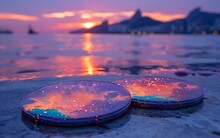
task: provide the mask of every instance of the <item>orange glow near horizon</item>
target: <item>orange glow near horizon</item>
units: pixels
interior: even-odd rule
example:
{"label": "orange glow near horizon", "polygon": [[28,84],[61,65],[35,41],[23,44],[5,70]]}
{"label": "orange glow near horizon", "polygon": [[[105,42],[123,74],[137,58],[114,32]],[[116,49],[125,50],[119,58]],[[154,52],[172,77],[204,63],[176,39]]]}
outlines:
{"label": "orange glow near horizon", "polygon": [[75,29],[80,27],[81,25],[81,23],[77,23],[79,22],[75,23],[59,23],[51,27],[53,30],[60,30],[71,29]]}
{"label": "orange glow near horizon", "polygon": [[55,25],[50,28],[54,30],[59,30],[74,29],[78,29],[82,27],[88,29],[89,29],[97,25],[98,24],[100,23],[98,22],[88,22],[84,23],[78,22],[69,22],[65,23],[61,23],[55,24]]}
{"label": "orange glow near horizon", "polygon": [[97,24],[93,22],[85,22],[87,23],[83,23],[82,26],[87,29],[89,29],[95,26]]}
{"label": "orange glow near horizon", "polygon": [[143,13],[143,16],[147,16],[155,20],[161,21],[164,22],[171,21],[172,20],[184,18],[186,16],[183,14],[166,14],[158,12],[156,12],[150,13],[147,12]]}

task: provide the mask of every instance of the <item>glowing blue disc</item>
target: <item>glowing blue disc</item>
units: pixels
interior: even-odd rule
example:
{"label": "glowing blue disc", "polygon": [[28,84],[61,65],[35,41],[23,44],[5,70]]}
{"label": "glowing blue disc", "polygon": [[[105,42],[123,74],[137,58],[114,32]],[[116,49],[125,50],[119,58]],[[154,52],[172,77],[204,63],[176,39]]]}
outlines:
{"label": "glowing blue disc", "polygon": [[116,84],[107,82],[95,81],[75,81],[73,82],[61,83],[48,86],[40,89],[29,94],[23,98],[22,103],[22,114],[29,119],[37,123],[42,123],[57,126],[80,126],[97,124],[111,120],[116,118],[122,115],[126,112],[129,107],[131,102],[131,98],[130,94],[127,90],[120,86]]}
{"label": "glowing blue disc", "polygon": [[114,82],[124,87],[131,93],[132,99],[133,104],[137,106],[149,108],[168,109],[170,109],[186,107],[192,106],[202,102],[203,100],[203,92],[201,88],[199,86],[185,81],[172,78],[160,77],[156,77],[147,76],[143,77],[135,77],[125,78]]}

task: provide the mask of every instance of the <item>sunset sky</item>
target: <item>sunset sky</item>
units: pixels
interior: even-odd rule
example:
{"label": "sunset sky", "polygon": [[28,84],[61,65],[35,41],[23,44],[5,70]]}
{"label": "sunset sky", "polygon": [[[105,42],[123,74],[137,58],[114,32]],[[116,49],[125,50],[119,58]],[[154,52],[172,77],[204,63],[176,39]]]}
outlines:
{"label": "sunset sky", "polygon": [[124,1],[114,0],[42,0],[21,0],[23,1],[15,0],[0,0],[0,28],[7,28],[12,30],[16,33],[26,33],[28,25],[32,25],[34,29],[41,33],[65,33],[75,29],[82,28],[89,28],[97,24],[98,24],[104,20],[108,19],[110,23],[114,23],[122,20],[131,17],[136,9],[141,9],[144,16],[148,16],[154,19],[162,21],[169,21],[173,19],[181,18],[185,17],[188,13],[190,11],[196,7],[201,7],[203,11],[216,12],[220,13],[220,0],[211,0],[211,2],[207,0],[180,1],[176,0],[128,0]]}

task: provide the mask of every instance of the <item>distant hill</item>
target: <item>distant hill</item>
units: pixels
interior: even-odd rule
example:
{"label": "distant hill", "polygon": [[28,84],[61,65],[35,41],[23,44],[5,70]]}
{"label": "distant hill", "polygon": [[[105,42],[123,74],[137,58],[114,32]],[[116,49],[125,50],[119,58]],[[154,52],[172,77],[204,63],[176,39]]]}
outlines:
{"label": "distant hill", "polygon": [[139,32],[142,33],[178,33],[182,34],[201,33],[220,33],[220,14],[201,11],[201,9],[200,8],[196,8],[190,12],[186,18],[173,20],[173,21],[166,22],[162,22],[154,20],[148,17],[143,17],[141,11],[137,10],[131,18],[111,25],[108,24],[108,21],[105,21],[101,24],[90,29],[82,29],[74,31],[69,32],[72,33],[134,33],[134,34]]}
{"label": "distant hill", "polygon": [[127,25],[129,28],[134,29],[135,29],[146,26],[155,26],[161,24],[161,22],[154,20],[148,17],[142,17],[141,12],[140,10],[137,10],[133,16],[132,15],[131,19],[126,20],[116,24],[112,24],[114,25],[118,25],[122,24],[123,25]]}
{"label": "distant hill", "polygon": [[208,31],[206,32],[212,31],[216,29],[216,30],[220,30],[220,14],[214,13],[204,12],[199,8],[197,8],[190,12],[186,19],[187,25],[187,32],[190,33],[197,32]]}

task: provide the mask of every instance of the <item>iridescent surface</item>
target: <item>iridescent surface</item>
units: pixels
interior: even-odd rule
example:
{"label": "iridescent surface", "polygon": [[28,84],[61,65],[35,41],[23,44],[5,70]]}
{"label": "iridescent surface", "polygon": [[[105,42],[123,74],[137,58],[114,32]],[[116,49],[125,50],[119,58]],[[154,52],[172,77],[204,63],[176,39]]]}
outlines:
{"label": "iridescent surface", "polygon": [[194,84],[188,83],[188,82],[176,79],[163,77],[153,77],[147,76],[149,77],[145,77],[141,76],[143,77],[135,77],[127,78],[116,81],[116,83],[124,87],[131,93],[133,101],[137,101],[138,100],[142,101],[157,102],[173,102],[173,103],[177,102],[181,102],[193,100],[199,98],[203,96],[203,93],[200,87]]}
{"label": "iridescent surface", "polygon": [[44,117],[48,118],[52,121],[55,121],[52,119],[70,120],[74,120],[95,118],[98,120],[100,116],[104,116],[107,115],[112,114],[117,111],[124,110],[125,107],[129,106],[131,97],[129,93],[122,87],[115,84],[106,82],[90,81],[75,81],[73,82],[61,83],[48,86],[31,93],[23,98],[22,105],[24,112],[28,114],[35,115],[39,115],[40,117]]}

